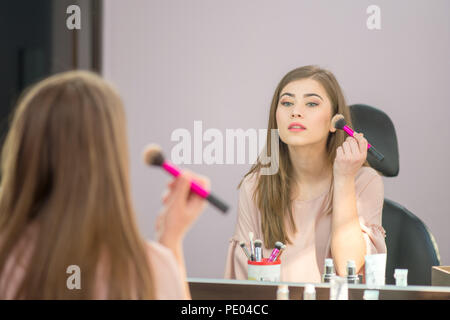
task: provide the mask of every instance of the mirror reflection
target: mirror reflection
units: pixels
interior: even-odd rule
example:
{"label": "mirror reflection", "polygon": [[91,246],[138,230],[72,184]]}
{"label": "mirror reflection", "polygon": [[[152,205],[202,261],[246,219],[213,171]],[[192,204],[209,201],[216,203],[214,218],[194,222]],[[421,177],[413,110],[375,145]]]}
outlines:
{"label": "mirror reflection", "polygon": [[[1,18],[9,27],[2,46],[1,101],[0,272],[0,298],[37,297],[192,298],[187,278],[269,283],[326,284],[341,280],[350,285],[410,287],[450,286],[449,209],[446,196],[450,174],[447,167],[448,109],[443,101],[449,101],[449,28],[405,15],[405,6],[394,3],[379,5],[291,2],[266,2],[140,1],[68,1],[42,0],[38,2],[10,1]],[[447,3],[429,4],[416,0],[414,10],[439,19],[449,8]],[[20,271],[14,261],[35,267]],[[23,277],[9,282],[18,271]],[[48,282],[56,285],[40,290]]]}

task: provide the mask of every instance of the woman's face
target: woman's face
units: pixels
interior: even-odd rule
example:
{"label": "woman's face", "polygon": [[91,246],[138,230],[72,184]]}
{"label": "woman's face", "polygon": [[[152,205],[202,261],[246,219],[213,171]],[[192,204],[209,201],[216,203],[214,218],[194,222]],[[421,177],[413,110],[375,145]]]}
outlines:
{"label": "woman's face", "polygon": [[320,83],[311,79],[303,79],[289,82],[281,91],[276,112],[276,119],[280,137],[283,142],[291,146],[304,146],[318,143],[327,138],[331,128],[332,109],[330,101],[324,89]]}

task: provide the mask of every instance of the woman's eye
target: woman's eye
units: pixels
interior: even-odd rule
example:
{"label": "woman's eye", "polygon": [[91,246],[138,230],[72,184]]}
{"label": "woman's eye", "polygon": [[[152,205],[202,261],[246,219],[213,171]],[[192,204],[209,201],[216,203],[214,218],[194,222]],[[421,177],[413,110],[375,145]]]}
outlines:
{"label": "woman's eye", "polygon": [[287,107],[293,104],[289,102],[284,101],[286,102],[281,102],[281,106],[282,105]]}
{"label": "woman's eye", "polygon": [[307,105],[311,105],[312,104],[311,108],[312,107],[314,107],[318,105],[317,103],[309,102],[311,103],[307,103]]}

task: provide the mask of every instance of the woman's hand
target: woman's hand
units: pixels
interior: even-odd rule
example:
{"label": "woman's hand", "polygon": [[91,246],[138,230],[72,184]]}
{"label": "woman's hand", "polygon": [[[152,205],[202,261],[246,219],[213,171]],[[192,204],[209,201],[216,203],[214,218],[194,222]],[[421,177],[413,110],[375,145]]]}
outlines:
{"label": "woman's hand", "polygon": [[368,143],[361,133],[357,133],[355,132],[353,137],[347,137],[343,144],[337,148],[336,157],[334,163],[333,169],[334,177],[337,179],[341,179],[354,178],[359,169],[360,169],[366,160],[367,156],[367,147]]}
{"label": "woman's hand", "polygon": [[184,171],[168,185],[168,189],[162,200],[164,207],[157,219],[156,227],[157,233],[157,238],[159,242],[169,247],[173,247],[181,243],[185,235],[194,222],[199,216],[206,206],[206,200],[195,193],[190,191],[191,180],[194,180],[204,188],[209,190],[210,182],[208,178],[201,176],[195,175],[189,171]]}
{"label": "woman's hand", "polygon": [[358,171],[366,160],[367,154],[367,141],[362,134],[355,133],[353,137],[348,137],[342,145],[337,150],[333,168],[334,180],[333,203],[333,209],[331,225],[331,252],[335,263],[337,275],[345,275],[346,271],[346,264],[348,260],[354,260],[358,271],[364,264],[364,257],[366,250],[365,243],[358,216],[355,182],[355,178]]}
{"label": "woman's hand", "polygon": [[187,280],[187,276],[182,245],[183,240],[185,235],[191,226],[199,216],[206,206],[206,200],[199,196],[195,193],[190,191],[191,181],[194,180],[204,188],[209,189],[210,183],[208,178],[195,175],[188,171],[184,171],[168,185],[168,190],[164,195],[162,200],[164,207],[157,219],[156,230],[157,228],[157,238],[160,243],[170,249],[174,255],[179,267],[180,273],[184,283],[185,299],[191,299],[190,289]]}

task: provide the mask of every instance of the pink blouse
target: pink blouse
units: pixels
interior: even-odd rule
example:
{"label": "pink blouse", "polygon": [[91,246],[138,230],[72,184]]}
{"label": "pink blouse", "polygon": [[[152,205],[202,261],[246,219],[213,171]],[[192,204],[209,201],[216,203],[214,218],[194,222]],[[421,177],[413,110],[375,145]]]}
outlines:
{"label": "pink blouse", "polygon": [[[169,249],[158,243],[153,241],[147,241],[147,255],[149,263],[152,268],[154,277],[153,282],[156,294],[156,299],[165,300],[177,300],[186,299],[184,285],[185,287],[185,280],[182,276],[174,255]],[[0,276],[0,293],[7,299],[13,298],[25,274],[26,268],[31,266],[27,265],[27,261],[31,258],[33,247],[33,240],[37,234],[38,229],[36,224],[31,224],[14,249],[7,261],[3,272]],[[108,267],[104,264],[100,265],[98,271],[99,276],[95,286],[95,299],[108,299],[107,284],[101,276],[103,271]],[[18,249],[25,249],[22,260],[18,261],[17,256]],[[83,286],[83,280],[81,276],[81,286]],[[67,273],[67,277],[71,276]]]}
{"label": "pink blouse", "polygon": [[[325,258],[331,258],[331,214],[326,214],[325,206],[330,192],[326,192],[314,199],[304,201],[298,200],[293,200],[293,216],[297,229],[297,233],[290,237],[293,244],[287,246],[281,258],[281,281],[292,282],[321,282],[321,276],[323,272]],[[363,167],[358,171],[355,181],[355,186],[359,221],[366,245],[366,254],[386,253],[385,231],[381,225],[384,196],[384,188],[381,176],[372,167]],[[254,233],[254,239],[263,239],[260,213],[252,199],[257,180],[257,174],[246,176],[240,188],[239,195],[237,224],[234,233],[229,242],[225,271],[225,278],[232,279],[247,279],[247,258],[239,245],[239,241],[244,241],[249,249],[249,231]],[[273,248],[265,248],[263,242],[263,257],[269,257]]]}

